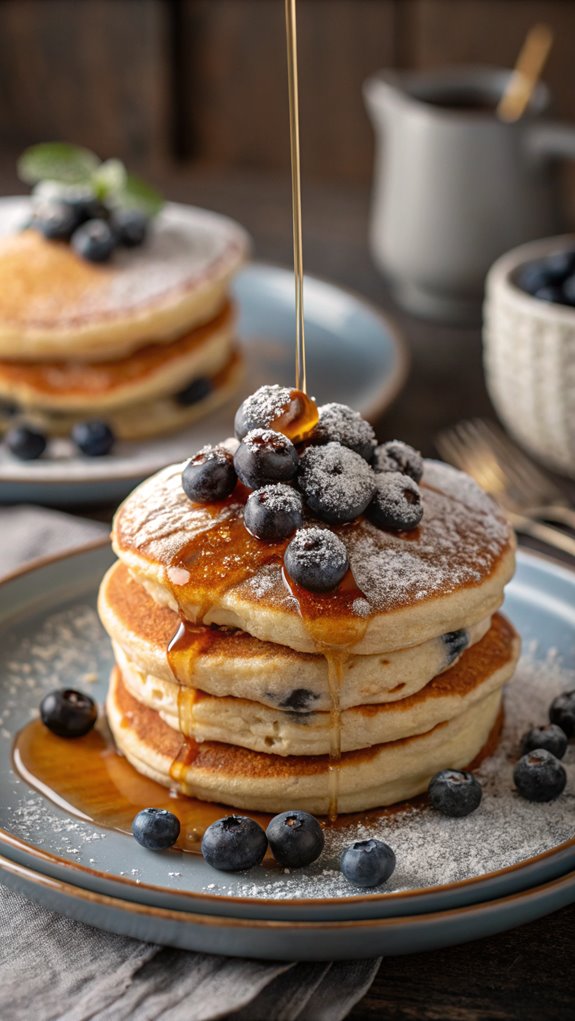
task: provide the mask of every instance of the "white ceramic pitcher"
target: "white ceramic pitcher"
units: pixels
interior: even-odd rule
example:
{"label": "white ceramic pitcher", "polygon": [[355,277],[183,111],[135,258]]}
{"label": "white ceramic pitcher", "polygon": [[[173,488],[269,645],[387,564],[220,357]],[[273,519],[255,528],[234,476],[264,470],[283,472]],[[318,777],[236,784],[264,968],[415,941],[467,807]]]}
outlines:
{"label": "white ceramic pitcher", "polygon": [[431,318],[455,321],[473,321],[478,319],[486,271],[499,255],[518,244],[556,232],[562,227],[556,173],[557,157],[575,157],[575,127],[550,122],[543,118],[549,104],[549,92],[543,84],[537,86],[528,111],[518,122],[507,124],[496,118],[495,107],[507,83],[509,70],[464,67],[432,72],[383,71],[365,82],[364,95],[376,134],[376,155],[370,239],[374,260],[388,278],[400,303],[412,312]]}

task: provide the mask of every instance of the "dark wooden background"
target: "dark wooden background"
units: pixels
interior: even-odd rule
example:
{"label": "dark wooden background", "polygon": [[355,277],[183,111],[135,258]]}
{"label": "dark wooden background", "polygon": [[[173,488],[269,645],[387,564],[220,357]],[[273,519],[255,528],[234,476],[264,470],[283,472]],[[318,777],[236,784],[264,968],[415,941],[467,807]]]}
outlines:
{"label": "dark wooden background", "polygon": [[[283,171],[288,167],[283,0],[0,0],[0,160],[6,166],[24,146],[41,139],[65,139],[90,145],[103,156],[117,155],[141,170],[158,175],[191,161],[238,170]],[[550,23],[557,35],[546,77],[553,91],[557,114],[575,120],[575,3],[571,0],[299,0],[302,148],[305,177],[338,182],[368,183],[371,169],[372,135],[361,97],[362,81],[382,66],[425,68],[447,63],[478,62],[512,65],[528,26],[541,19]]]}

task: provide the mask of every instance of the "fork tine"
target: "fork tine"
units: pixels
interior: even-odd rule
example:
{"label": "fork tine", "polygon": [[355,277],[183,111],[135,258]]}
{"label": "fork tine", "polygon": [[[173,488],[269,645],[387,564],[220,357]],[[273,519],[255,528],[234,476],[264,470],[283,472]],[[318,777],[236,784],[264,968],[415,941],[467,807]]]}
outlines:
{"label": "fork tine", "polygon": [[551,496],[563,496],[560,489],[503,431],[493,424],[484,421],[483,426],[485,433],[497,449],[505,464],[518,480],[531,488],[534,494],[540,498],[544,495]]}

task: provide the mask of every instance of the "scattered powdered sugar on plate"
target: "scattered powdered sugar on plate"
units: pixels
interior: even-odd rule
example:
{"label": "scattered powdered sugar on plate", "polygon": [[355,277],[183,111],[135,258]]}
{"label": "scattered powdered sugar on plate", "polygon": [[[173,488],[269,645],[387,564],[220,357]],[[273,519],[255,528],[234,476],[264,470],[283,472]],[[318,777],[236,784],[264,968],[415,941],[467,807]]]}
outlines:
{"label": "scattered powdered sugar on plate", "polygon": [[361,892],[348,884],[339,871],[338,864],[341,853],[353,841],[375,837],[389,843],[395,851],[398,865],[391,879],[375,892],[398,892],[444,885],[470,879],[510,867],[550,850],[575,837],[575,747],[572,742],[563,761],[568,777],[566,791],[558,800],[547,804],[530,803],[519,797],[513,787],[512,773],[521,736],[535,723],[546,721],[550,701],[561,691],[575,686],[575,674],[563,668],[552,651],[544,660],[535,659],[536,647],[530,647],[522,658],[516,675],[506,692],[506,719],[503,737],[496,754],[484,761],[476,773],[483,786],[483,798],[478,811],[463,819],[449,819],[427,807],[414,806],[379,817],[367,814],[366,821],[326,830],[326,848],[319,861],[303,870],[293,870],[289,876],[272,869],[265,870],[265,882],[251,880],[248,873],[240,886],[230,886],[223,877],[209,886],[213,892],[241,897],[291,899],[350,896]]}
{"label": "scattered powdered sugar on plate", "polygon": [[326,831],[326,849],[318,862],[303,870],[260,869],[233,877],[210,870],[195,856],[172,853],[156,857],[136,846],[129,836],[97,826],[61,811],[11,771],[11,746],[17,730],[37,713],[38,702],[46,691],[61,685],[82,686],[84,677],[97,675],[99,681],[90,683],[90,692],[103,704],[112,654],[93,607],[77,598],[76,605],[15,624],[12,634],[5,633],[0,656],[0,755],[4,782],[0,812],[0,828],[81,868],[141,884],[152,883],[170,890],[203,892],[208,895],[280,900],[356,896],[359,891],[343,878],[337,865],[343,848],[355,840],[375,836],[391,844],[397,856],[397,869],[387,884],[374,892],[387,893],[434,887],[478,877],[521,863],[563,844],[575,836],[575,747],[572,742],[563,763],[568,775],[567,790],[557,801],[544,805],[525,802],[513,791],[512,772],[522,734],[532,725],[546,720],[549,703],[560,691],[575,687],[575,671],[566,668],[555,653],[542,654],[534,643],[526,647],[515,679],[507,689],[505,733],[497,752],[476,771],[485,791],[478,811],[464,819],[448,819],[425,807],[409,807],[378,817],[367,813],[363,820]]}

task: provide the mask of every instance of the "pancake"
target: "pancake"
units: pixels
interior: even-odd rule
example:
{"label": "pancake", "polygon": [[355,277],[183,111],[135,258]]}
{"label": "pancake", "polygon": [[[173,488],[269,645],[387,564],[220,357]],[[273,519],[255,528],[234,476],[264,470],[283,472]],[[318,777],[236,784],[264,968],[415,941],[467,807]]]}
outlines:
{"label": "pancake", "polygon": [[[283,756],[327,756],[330,751],[333,723],[330,712],[296,712],[263,706],[256,702],[236,697],[217,697],[143,674],[135,667],[118,644],[114,644],[115,658],[127,690],[140,703],[156,711],[169,726],[196,741],[223,742],[260,752]],[[388,704],[378,705],[362,705],[340,712],[340,743],[342,752],[393,742],[427,732],[437,725],[460,716],[506,683],[512,675],[519,655],[520,640],[511,625],[501,615],[496,615],[492,627],[481,641],[463,654],[458,663],[434,679],[416,694]]]}
{"label": "pancake", "polygon": [[229,361],[233,341],[234,317],[231,303],[227,302],[216,318],[204,325],[188,331],[178,339],[167,343],[147,345],[123,358],[92,363],[83,361],[48,361],[36,362],[0,360],[0,397],[8,398],[24,408],[58,412],[85,413],[87,407],[95,415],[179,392],[192,379],[215,376]]}
{"label": "pancake", "polygon": [[[211,380],[213,389],[205,397],[189,406],[181,405],[174,396],[167,396],[115,409],[106,413],[106,422],[113,430],[116,437],[121,440],[144,440],[184,428],[228,401],[238,386],[243,372],[243,360],[237,350],[232,350],[227,364]],[[80,412],[64,414],[36,409],[26,414],[26,422],[35,425],[52,436],[68,436],[79,417]],[[4,419],[0,418],[0,433],[14,425],[14,420],[9,417]],[[82,418],[93,417],[92,404],[87,402],[82,411]]]}
{"label": "pancake", "polygon": [[93,264],[78,257],[69,245],[46,240],[36,231],[20,229],[31,213],[30,200],[16,199],[2,202],[0,218],[0,358],[37,361],[76,358],[88,360],[119,358],[148,343],[168,342],[215,317],[224,304],[230,280],[248,254],[248,237],[240,226],[225,217],[188,206],[167,204],[154,221],[147,242],[139,249],[117,250],[109,264]]}
{"label": "pancake", "polygon": [[[240,809],[279,812],[290,806],[320,814],[326,814],[330,803],[329,758],[321,756],[280,756],[255,752],[228,744],[205,742],[187,748],[185,757],[180,757],[182,739],[155,711],[140,704],[128,693],[117,666],[112,673],[107,704],[108,721],[118,748],[138,771],[166,786],[173,786],[172,774],[177,775],[183,793],[200,799],[219,802]],[[425,792],[432,776],[441,768],[465,768],[483,752],[488,754],[497,742],[501,719],[501,692],[497,690],[472,706],[454,719],[418,736],[343,754],[338,764],[339,785],[338,808],[340,812],[355,812],[392,804]]]}
{"label": "pancake", "polygon": [[444,464],[426,460],[422,484],[424,513],[420,526],[410,533],[382,531],[363,518],[335,528],[347,547],[354,584],[325,596],[287,586],[282,569],[286,542],[271,545],[251,537],[243,524],[241,500],[237,494],[221,505],[203,506],[190,502],[181,488],[182,465],[170,466],[140,485],[122,504],[115,516],[112,536],[115,553],[158,603],[180,612],[188,621],[237,627],[258,638],[308,653],[336,647],[362,655],[402,650],[486,619],[500,606],[504,586],[514,571],[514,535],[502,511],[469,477]]}
{"label": "pancake", "polygon": [[[275,643],[262,642],[245,632],[200,625],[186,629],[187,640],[179,644],[179,652],[168,662],[165,651],[180,625],[180,618],[171,609],[157,605],[148,594],[130,575],[124,564],[116,563],[106,574],[100,587],[98,608],[101,620],[115,644],[121,647],[134,670],[144,677],[148,687],[161,691],[173,688],[173,669],[180,684],[193,687],[220,698],[228,696],[260,703],[274,709],[287,709],[291,712],[330,712],[331,704],[327,663],[324,656],[298,652]],[[339,695],[341,708],[396,701],[419,691],[435,676],[455,663],[463,650],[481,639],[491,625],[488,618],[459,632],[452,631],[417,646],[384,655],[350,655],[343,663]]]}

